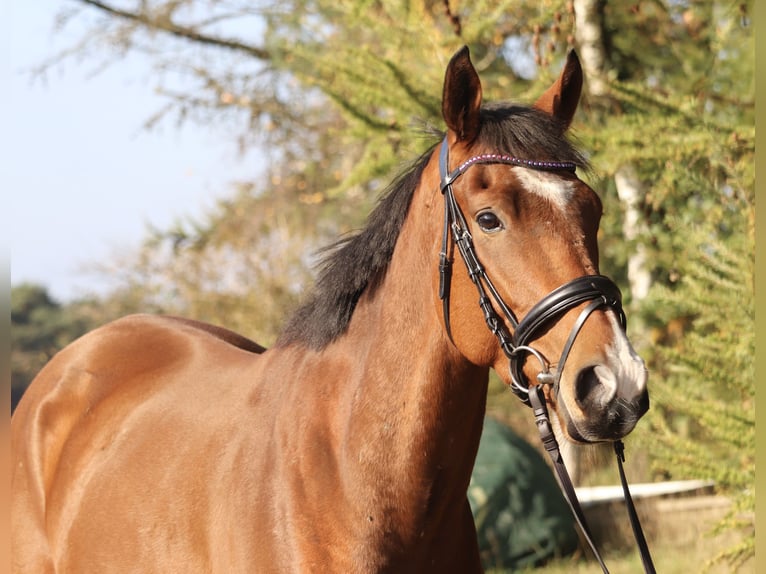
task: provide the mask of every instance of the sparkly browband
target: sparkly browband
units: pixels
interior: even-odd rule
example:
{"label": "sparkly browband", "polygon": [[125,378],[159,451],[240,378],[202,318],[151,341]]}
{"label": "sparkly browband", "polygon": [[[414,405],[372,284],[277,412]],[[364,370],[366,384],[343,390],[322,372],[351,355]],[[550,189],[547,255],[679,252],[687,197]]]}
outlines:
{"label": "sparkly browband", "polygon": [[549,161],[530,160],[517,158],[513,156],[494,153],[496,154],[484,154],[472,157],[459,166],[454,170],[453,174],[461,173],[473,165],[481,163],[503,163],[537,170],[552,171],[563,171],[576,172],[577,165],[573,162]]}

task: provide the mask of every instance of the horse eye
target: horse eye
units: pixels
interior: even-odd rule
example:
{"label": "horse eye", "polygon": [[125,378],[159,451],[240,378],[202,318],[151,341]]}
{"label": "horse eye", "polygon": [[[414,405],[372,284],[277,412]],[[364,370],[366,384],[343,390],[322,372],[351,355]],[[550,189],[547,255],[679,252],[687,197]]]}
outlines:
{"label": "horse eye", "polygon": [[486,211],[481,213],[477,216],[476,220],[481,229],[487,232],[499,231],[502,227],[502,224],[498,218],[494,213],[489,211]]}

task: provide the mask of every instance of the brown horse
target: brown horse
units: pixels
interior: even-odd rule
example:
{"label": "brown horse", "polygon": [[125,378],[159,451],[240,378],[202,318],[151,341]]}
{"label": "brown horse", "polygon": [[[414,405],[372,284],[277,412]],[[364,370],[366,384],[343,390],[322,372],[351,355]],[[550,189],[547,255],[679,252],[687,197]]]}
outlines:
{"label": "brown horse", "polygon": [[[539,374],[559,437],[581,442],[612,441],[629,433],[648,407],[645,368],[625,337],[618,309],[586,300],[568,304],[554,316],[541,314],[534,303],[557,287],[593,277],[600,281],[596,238],[601,209],[598,197],[573,171],[585,162],[564,137],[581,95],[582,73],[577,57],[571,53],[559,79],[532,107],[482,104],[480,80],[464,47],[447,65],[442,110],[447,130],[442,148],[435,145],[393,183],[361,232],[341,241],[326,259],[313,293],[287,324],[275,347],[267,350],[222,328],[164,316],[131,316],[101,327],[63,349],[39,374],[20,403],[12,421],[13,560],[14,572],[117,572],[480,572],[475,529],[466,493],[481,434],[490,367],[522,395]],[[516,321],[530,312],[539,320],[523,346],[507,343]],[[456,251],[474,263],[447,270]],[[490,294],[477,305],[477,286]],[[508,357],[517,362],[509,374]]]}

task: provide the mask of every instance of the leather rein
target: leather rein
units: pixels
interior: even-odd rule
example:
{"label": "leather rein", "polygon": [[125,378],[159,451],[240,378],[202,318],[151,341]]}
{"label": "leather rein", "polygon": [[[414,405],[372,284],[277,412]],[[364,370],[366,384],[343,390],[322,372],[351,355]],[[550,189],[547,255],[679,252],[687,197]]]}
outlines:
{"label": "leather rein", "polygon": [[[440,275],[439,296],[443,303],[444,320],[448,336],[452,340],[449,308],[452,267],[456,247],[478,292],[479,304],[490,332],[495,336],[509,363],[512,391],[523,402],[532,408],[541,439],[553,463],[561,489],[589,545],[605,574],[609,572],[596,546],[567,471],[551,426],[543,391],[543,385],[551,385],[557,395],[564,365],[576,338],[587,319],[596,309],[607,307],[616,313],[624,330],[626,326],[626,318],[622,308],[620,290],[612,280],[602,275],[588,275],[576,278],[559,287],[544,297],[519,321],[495,287],[478,258],[467,222],[454,196],[452,184],[472,166],[479,164],[504,164],[542,171],[575,173],[576,164],[569,162],[526,160],[503,154],[485,154],[472,157],[453,170],[449,171],[449,147],[445,136],[439,152],[440,188],[444,198],[444,223],[439,265]],[[587,306],[583,309],[574,324],[554,370],[541,352],[530,345],[543,329],[562,318],[569,310],[587,302]],[[622,441],[614,441],[614,448],[628,513],[646,573],[656,573],[629,489],[623,468],[624,448]],[[534,386],[530,386],[522,368],[527,355],[535,356],[541,367]],[[514,329],[509,333],[508,324]],[[496,305],[502,316],[495,309]]]}

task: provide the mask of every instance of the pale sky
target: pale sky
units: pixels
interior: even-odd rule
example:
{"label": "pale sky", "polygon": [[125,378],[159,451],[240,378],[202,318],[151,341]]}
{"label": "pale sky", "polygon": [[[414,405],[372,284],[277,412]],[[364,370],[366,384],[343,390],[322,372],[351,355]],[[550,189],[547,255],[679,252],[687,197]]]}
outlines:
{"label": "pale sky", "polygon": [[257,176],[254,162],[239,158],[232,138],[193,125],[180,130],[170,122],[149,133],[141,126],[164,103],[154,92],[149,64],[135,57],[91,78],[92,64],[77,65],[73,60],[49,74],[45,80],[34,79],[29,71],[64,47],[72,36],[53,31],[54,16],[67,2],[48,0],[19,1],[3,3],[0,28],[3,43],[0,159],[0,186],[3,198],[3,240],[10,243],[12,285],[27,281],[45,284],[56,299],[65,300],[105,288],[99,277],[86,270],[89,264],[138,245],[149,222],[161,228],[186,215],[197,215],[230,189],[226,183]]}

